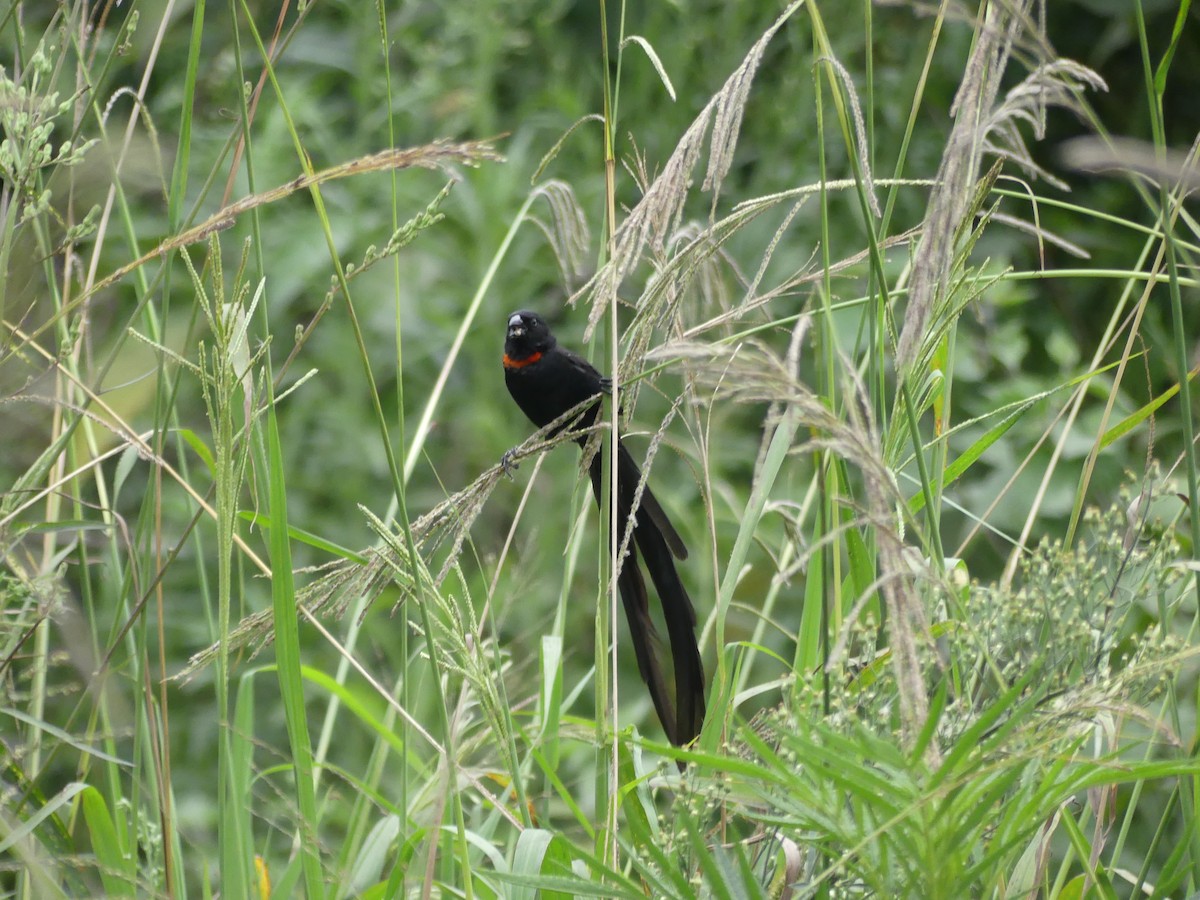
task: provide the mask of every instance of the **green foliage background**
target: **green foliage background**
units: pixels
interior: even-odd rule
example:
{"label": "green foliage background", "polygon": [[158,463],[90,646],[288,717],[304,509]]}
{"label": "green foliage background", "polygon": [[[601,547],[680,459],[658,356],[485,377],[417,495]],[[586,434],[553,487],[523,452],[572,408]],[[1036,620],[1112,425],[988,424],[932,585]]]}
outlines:
{"label": "green foliage background", "polygon": [[[678,245],[745,201],[807,186],[814,193],[792,216],[784,203],[738,228],[671,307],[642,301],[670,253],[642,262],[621,285],[620,335],[602,325],[585,345],[592,277],[608,261],[606,209],[622,224],[699,112],[784,9],[769,3],[380,3],[10,3],[1,16],[4,233],[0,400],[5,793],[2,888],[16,896],[260,893],[258,858],[278,895],[515,894],[533,891],[741,895],[865,893],[943,895],[1196,890],[1200,869],[1195,807],[1195,587],[1179,563],[1193,558],[1187,379],[1195,364],[1195,226],[1186,204],[1164,243],[1159,185],[1126,173],[1080,173],[1059,152],[1069,138],[1098,131],[1185,153],[1196,136],[1191,107],[1200,73],[1194,13],[1177,0],[1062,0],[1034,10],[1002,87],[1058,55],[1095,70],[1108,90],[1078,90],[1077,109],[1050,108],[1040,140],[1021,122],[1032,156],[1062,187],[1008,162],[981,204],[986,223],[946,292],[964,307],[935,343],[952,386],[944,444],[929,395],[919,394],[920,452],[935,464],[982,456],[941,491],[936,516],[906,509],[887,527],[871,516],[872,482],[847,442],[871,434],[905,505],[929,478],[886,425],[904,420],[894,352],[908,301],[904,290],[981,12],[974,4],[801,4],[767,46],[743,109],[736,152],[720,193],[701,191],[699,167],[683,203]],[[592,689],[607,560],[573,450],[527,457],[513,482],[493,475],[479,506],[455,505],[470,535],[444,582],[454,525],[421,520],[531,434],[503,388],[499,358],[505,319],[518,307],[546,313],[562,340],[603,362],[614,340],[640,380],[628,424],[642,453],[680,395],[685,399],[654,461],[652,484],[694,552],[687,569],[719,707],[684,779],[640,756],[658,734],[630,653],[620,650],[618,737],[592,724],[608,688]],[[330,638],[300,617],[294,644],[256,656],[234,643],[182,683],[174,677],[245,616],[296,609],[285,579],[263,577],[246,548],[319,598],[330,572],[363,572],[364,552],[392,544],[370,608],[322,618]],[[939,576],[923,587],[922,659],[934,716],[920,737],[900,717],[881,582],[868,587],[891,528]],[[1050,560],[1047,593],[1080,586],[1081,614],[1019,668],[988,655],[1026,660],[1032,623],[995,612],[1031,606],[1018,559]],[[438,141],[489,143],[429,169],[372,164],[311,191],[290,184],[299,175]],[[805,410],[758,519],[749,510],[785,410]],[[1153,563],[1109,551],[1126,536],[1105,517],[1077,527],[1080,508],[1126,506]],[[727,386],[684,339],[768,361]],[[881,185],[899,163],[906,186],[878,188],[888,207],[886,235],[864,211],[863,162]],[[1137,298],[1151,270],[1158,280],[1133,327],[1104,350],[1123,291]],[[885,820],[853,814],[888,793],[869,781],[876,769],[912,789]],[[784,382],[755,381],[788,353],[799,315],[816,317]],[[175,239],[233,201],[263,198],[212,234]],[[1063,722],[1096,722],[1102,711],[1117,721],[1085,767],[1087,737]],[[763,288],[811,272],[759,309],[742,309],[758,270]],[[28,109],[45,99],[49,154],[39,166]],[[224,333],[219,302],[244,301],[249,334]],[[1146,261],[1168,244],[1183,282],[1175,309],[1165,268]],[[972,786],[986,772],[997,793],[945,800],[944,785]],[[862,135],[838,123],[835,94],[861,106]],[[827,679],[821,673],[842,622],[850,654]],[[828,793],[815,760],[857,772]],[[322,774],[315,776],[295,710],[304,710]],[[605,191],[605,130],[616,148],[612,198]],[[900,234],[878,259],[828,269]],[[221,383],[221,352],[252,375]],[[963,830],[929,826],[960,802]],[[1118,602],[1087,580],[1107,566]],[[880,278],[895,291],[871,328]],[[930,375],[932,349],[907,382],[916,391]],[[241,390],[264,410],[247,426]],[[1034,557],[1041,539],[1068,545]],[[141,259],[98,292],[95,283]]]}

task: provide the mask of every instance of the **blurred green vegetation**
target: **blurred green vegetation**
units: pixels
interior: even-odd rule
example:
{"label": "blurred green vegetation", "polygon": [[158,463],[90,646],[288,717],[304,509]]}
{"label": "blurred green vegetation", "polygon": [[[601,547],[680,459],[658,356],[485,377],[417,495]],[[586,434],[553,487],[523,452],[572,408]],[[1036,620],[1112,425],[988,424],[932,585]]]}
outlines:
{"label": "blurred green vegetation", "polygon": [[[453,542],[422,546],[423,566],[403,565],[368,610],[323,619],[349,654],[300,619],[298,649],[308,682],[284,687],[243,647],[183,683],[170,679],[220,636],[218,527],[195,498],[216,502],[219,445],[196,366],[215,341],[196,294],[219,247],[226,295],[261,292],[243,353],[265,352],[271,366],[251,375],[257,405],[274,376],[281,470],[271,464],[265,411],[232,441],[249,468],[235,495],[237,536],[269,562],[269,488],[285,489],[297,585],[314,583],[381,538],[364,509],[393,525],[397,559],[421,517],[491,468],[532,431],[506,395],[499,361],[506,315],[523,307],[545,313],[562,341],[604,363],[605,327],[585,345],[592,276],[607,262],[605,128],[615,143],[614,226],[626,220],[691,123],[783,10],[782,3],[360,2],[306,3],[10,3],[0,19],[4,76],[3,336],[0,340],[0,530],[5,556],[5,833],[23,847],[0,881],[16,897],[97,893],[105,851],[64,787],[89,784],[126,828],[139,894],[250,890],[251,857],[266,859],[277,897],[314,882],[297,861],[312,839],[330,895],[386,896],[437,882],[445,894],[498,891],[469,874],[497,862],[466,843],[468,831],[520,869],[494,800],[521,816],[509,742],[537,821],[579,855],[603,826],[606,746],[592,751],[594,629],[607,565],[575,451],[559,448],[494,486],[445,582],[435,578]],[[840,530],[853,530],[877,564],[870,478],[809,418],[787,453],[738,572],[729,568],[772,432],[797,389],[738,400],[670,348],[684,338],[785,356],[801,313],[821,320],[800,344],[797,379],[846,423],[871,406],[880,445],[904,432],[894,355],[919,228],[953,123],[951,108],[977,33],[975,4],[825,4],[797,9],[766,48],[743,108],[736,152],[719,194],[700,190],[707,156],[694,171],[672,246],[654,248],[621,285],[621,325],[650,327],[662,359],[634,358],[634,374],[661,365],[626,412],[639,453],[682,395],[650,479],[693,552],[684,576],[699,609],[706,663],[729,676],[738,726],[759,715],[777,750],[791,714],[830,713],[821,674],[833,633],[813,610],[836,595],[834,624],[852,621],[856,587],[871,597],[844,679],[887,666],[890,629]],[[941,351],[950,382],[948,462],[983,446],[983,456],[942,494],[936,529],[947,567],[1014,603],[1013,561],[1072,530],[1078,506],[1110,508],[1127,484],[1152,484],[1163,568],[1192,558],[1186,420],[1175,395],[1151,418],[1134,415],[1188,377],[1200,323],[1189,282],[1176,320],[1167,283],[1156,284],[1135,325],[1098,351],[1131,310],[1161,246],[1158,185],[1071,170],[1059,154],[1063,141],[1099,130],[1183,151],[1193,142],[1200,34],[1179,0],[1058,0],[1019,39],[1003,90],[1058,54],[1097,71],[1107,91],[1078,90],[1077,109],[1049,108],[1041,141],[1022,123],[1033,158],[1069,192],[1008,163],[979,212],[992,215],[946,294],[996,278],[956,316]],[[1200,881],[1200,842],[1194,812],[1195,600],[1181,576],[1165,586],[1139,572],[1129,621],[1114,614],[1092,624],[1125,628],[1096,653],[1167,636],[1136,687],[1087,667],[1069,712],[1087,719],[1103,690],[1122,695],[1142,759],[1171,762],[1077,825],[1060,825],[1068,800],[1109,786],[1047,777],[1012,845],[1044,828],[1058,871],[1033,881],[1046,896],[1091,882],[1108,897],[1119,868],[1192,892]],[[807,811],[782,825],[754,805],[802,796],[735,726],[696,749],[700,783],[667,826],[695,885],[722,897],[709,861],[726,758],[751,760],[735,798],[755,810],[733,828],[817,830]],[[321,183],[321,211],[308,190],[289,191],[222,226],[217,244],[189,240],[195,281],[177,250],[151,251],[232,203],[386,149],[487,140],[504,159],[368,172]],[[675,251],[741,202],[843,178],[856,184],[772,208],[736,230],[669,308],[640,300]],[[622,755],[623,852],[642,861],[611,890],[683,892],[644,859],[662,835],[629,806],[671,803],[672,792],[633,788],[634,758]],[[300,836],[286,698],[302,697],[324,770],[316,835]],[[923,882],[836,866],[846,847],[814,838],[802,874],[810,894],[901,891]],[[844,69],[864,119],[865,159],[881,188],[888,230],[863,214],[861,179],[836,116],[831,59]],[[229,557],[231,622],[272,608],[272,581],[239,549]],[[561,694],[574,696],[559,744],[547,738],[545,636],[562,637]],[[657,732],[620,624],[620,723]],[[27,171],[28,98],[57,96],[46,165]],[[369,258],[405,222],[418,219],[448,183],[449,192],[404,248],[341,285],[336,271]],[[887,742],[901,731],[892,683],[851,702]],[[1119,853],[1085,864],[1079,830],[1125,814]],[[926,614],[934,637],[979,624],[930,586]],[[894,510],[902,537],[925,564],[936,558],[924,515]],[[922,492],[911,440],[886,463],[905,502]],[[1190,279],[1198,240],[1185,206],[1171,249]],[[1069,745],[988,743],[995,756],[1075,753],[1084,740]],[[799,754],[842,738],[834,715],[796,738]],[[1146,80],[1171,46],[1156,135]],[[376,718],[371,727],[335,706],[321,672]],[[462,750],[452,780],[416,725]],[[869,327],[881,276],[892,289],[888,335]],[[756,309],[746,301],[802,270],[813,274]],[[1038,396],[993,443],[997,411]],[[916,409],[923,443],[940,437],[932,402]],[[488,683],[503,687],[503,728],[487,718]],[[996,886],[1004,878],[963,862],[963,884]],[[242,752],[251,760],[240,813],[231,802]],[[148,253],[144,264],[94,294],[95,283]],[[409,724],[388,720],[387,692],[402,698]],[[1091,457],[1102,435],[1130,416],[1131,428]],[[63,142],[91,142],[75,161],[53,155]],[[399,486],[389,468],[389,449],[412,470]],[[896,235],[875,269],[863,251]],[[49,824],[18,834],[37,809],[50,809]],[[384,688],[344,672],[350,655]],[[1063,566],[1121,565],[1102,553]],[[426,661],[432,623],[444,657]],[[719,652],[715,608],[729,612]],[[254,34],[273,52],[268,78]],[[823,265],[864,255],[826,278]],[[241,857],[243,882],[220,869]],[[369,827],[381,828],[378,872]],[[764,892],[777,868],[762,857]],[[912,139],[899,154],[916,96]],[[90,757],[81,742],[123,762]]]}

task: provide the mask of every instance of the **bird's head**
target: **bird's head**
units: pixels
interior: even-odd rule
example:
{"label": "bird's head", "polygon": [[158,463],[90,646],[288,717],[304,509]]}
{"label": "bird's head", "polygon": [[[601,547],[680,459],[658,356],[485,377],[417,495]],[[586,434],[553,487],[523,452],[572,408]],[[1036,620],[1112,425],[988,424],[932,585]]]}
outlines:
{"label": "bird's head", "polygon": [[546,352],[555,347],[556,341],[547,324],[539,315],[530,311],[519,311],[509,315],[504,352],[504,364],[506,368],[519,368],[537,361]]}

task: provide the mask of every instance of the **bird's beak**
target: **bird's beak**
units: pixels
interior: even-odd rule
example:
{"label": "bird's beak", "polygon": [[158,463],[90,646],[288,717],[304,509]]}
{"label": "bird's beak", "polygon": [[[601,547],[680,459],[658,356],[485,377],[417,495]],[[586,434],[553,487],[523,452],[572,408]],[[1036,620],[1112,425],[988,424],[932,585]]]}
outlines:
{"label": "bird's beak", "polygon": [[509,337],[521,337],[525,332],[525,323],[519,315],[512,315],[508,321],[507,333]]}

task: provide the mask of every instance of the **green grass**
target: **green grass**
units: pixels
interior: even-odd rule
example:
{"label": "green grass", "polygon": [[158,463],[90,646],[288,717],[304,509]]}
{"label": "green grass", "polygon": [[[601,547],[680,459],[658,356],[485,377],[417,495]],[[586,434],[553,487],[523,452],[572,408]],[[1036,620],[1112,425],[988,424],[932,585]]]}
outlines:
{"label": "green grass", "polygon": [[[311,4],[276,15],[256,6],[11,4],[0,13],[0,436],[1,751],[0,892],[3,896],[921,896],[1187,896],[1200,887],[1195,746],[1198,487],[1192,400],[1196,227],[1172,168],[1187,131],[1171,113],[1196,74],[1183,27],[1189,4],[1145,4],[1104,20],[1065,0],[1041,34],[1027,2],[966,7],[547,4]],[[692,551],[684,570],[711,681],[705,732],[687,749],[665,745],[630,655],[612,581],[615,537],[600,527],[574,453],[530,433],[499,381],[502,321],[524,306],[542,310],[562,337],[616,377],[621,401],[609,420],[654,467],[650,479]],[[1054,143],[1081,130],[1098,135],[1107,170],[1081,174]],[[499,458],[514,445],[520,470],[507,480]]]}

